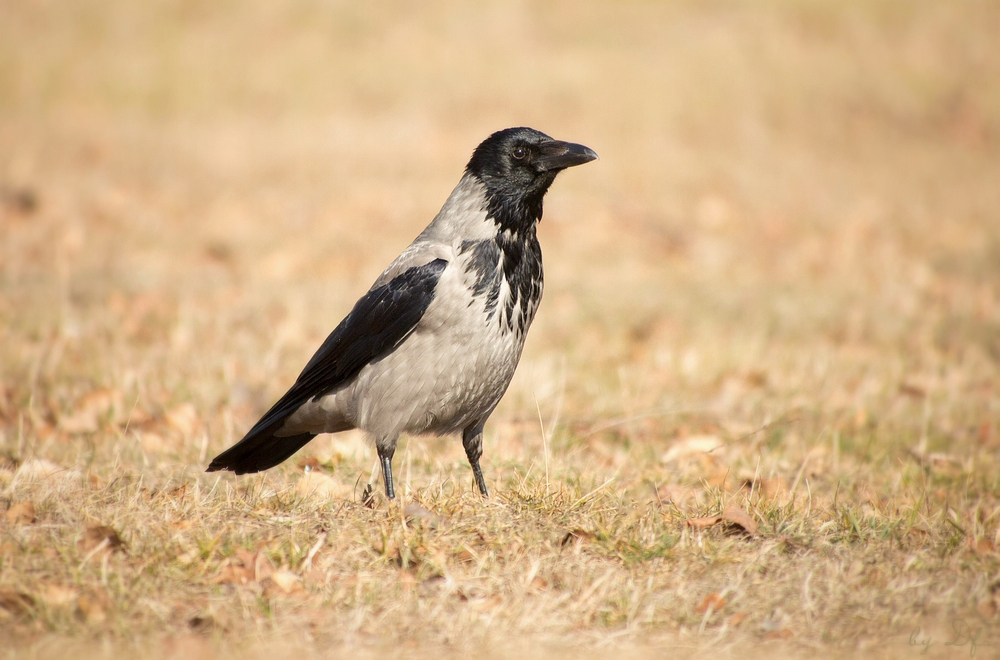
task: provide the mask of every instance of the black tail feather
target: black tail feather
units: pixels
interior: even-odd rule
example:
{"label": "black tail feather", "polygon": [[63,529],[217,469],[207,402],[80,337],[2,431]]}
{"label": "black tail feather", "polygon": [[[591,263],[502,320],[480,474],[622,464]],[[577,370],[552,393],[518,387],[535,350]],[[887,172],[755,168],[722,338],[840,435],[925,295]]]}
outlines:
{"label": "black tail feather", "polygon": [[212,460],[206,471],[231,470],[237,475],[262,471],[281,463],[314,438],[316,434],[306,433],[291,436],[277,437],[269,433],[255,435],[251,434]]}

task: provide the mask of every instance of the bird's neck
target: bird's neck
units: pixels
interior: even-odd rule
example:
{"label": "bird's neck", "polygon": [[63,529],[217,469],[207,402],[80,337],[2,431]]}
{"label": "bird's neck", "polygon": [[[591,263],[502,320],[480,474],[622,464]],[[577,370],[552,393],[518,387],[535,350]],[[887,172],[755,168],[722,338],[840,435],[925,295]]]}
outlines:
{"label": "bird's neck", "polygon": [[501,228],[497,231],[495,241],[500,253],[500,275],[505,281],[506,286],[502,288],[506,295],[501,296],[501,322],[511,331],[515,331],[523,337],[531,323],[540,300],[543,288],[543,275],[541,250],[536,236],[534,223],[517,234]]}

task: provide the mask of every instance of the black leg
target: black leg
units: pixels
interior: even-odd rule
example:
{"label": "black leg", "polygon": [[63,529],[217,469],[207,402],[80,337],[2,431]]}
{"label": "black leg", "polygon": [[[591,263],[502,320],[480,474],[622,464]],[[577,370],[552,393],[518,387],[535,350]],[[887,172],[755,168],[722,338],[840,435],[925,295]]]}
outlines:
{"label": "black leg", "polygon": [[381,441],[377,441],[376,444],[377,451],[381,464],[386,496],[389,500],[394,499],[394,493],[391,463],[395,448],[395,440],[388,444]]}
{"label": "black leg", "polygon": [[463,432],[463,444],[474,475],[477,486],[481,494],[484,498],[489,496],[482,473],[479,462],[482,452],[482,432],[483,428],[481,424],[473,427],[466,428]]}

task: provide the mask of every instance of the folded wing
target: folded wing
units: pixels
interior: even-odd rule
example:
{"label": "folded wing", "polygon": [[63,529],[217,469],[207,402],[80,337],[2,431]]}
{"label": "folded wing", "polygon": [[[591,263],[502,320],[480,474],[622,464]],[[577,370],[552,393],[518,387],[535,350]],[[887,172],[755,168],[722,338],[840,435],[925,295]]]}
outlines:
{"label": "folded wing", "polygon": [[238,474],[257,472],[278,465],[317,435],[309,433],[287,436],[276,436],[287,418],[308,400],[319,398],[349,382],[369,363],[398,346],[411,334],[434,298],[436,285],[448,263],[445,259],[436,259],[424,265],[409,268],[385,284],[373,288],[358,301],[352,310],[328,337],[310,360],[293,385],[238,443],[216,457],[206,471],[230,470]]}

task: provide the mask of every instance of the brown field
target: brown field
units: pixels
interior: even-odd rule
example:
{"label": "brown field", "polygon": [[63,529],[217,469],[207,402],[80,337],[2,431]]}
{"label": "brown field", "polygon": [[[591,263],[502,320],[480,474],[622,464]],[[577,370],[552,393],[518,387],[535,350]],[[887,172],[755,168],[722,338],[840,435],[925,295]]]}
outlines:
{"label": "brown field", "polygon": [[[0,11],[0,657],[304,658],[326,656],[919,657],[997,657],[1000,637],[1000,4],[985,0],[380,3],[12,0]],[[375,454],[359,434],[324,435],[282,466],[256,476],[205,474],[206,461],[236,440],[290,384],[313,351],[381,270],[437,212],[476,144],[495,129],[525,124],[596,149],[602,160],[560,175],[539,229],[546,262],[546,293],[513,385],[487,427],[483,468],[495,497],[481,502],[457,438],[406,438],[396,456],[398,503],[361,504]]]}

